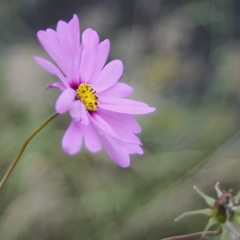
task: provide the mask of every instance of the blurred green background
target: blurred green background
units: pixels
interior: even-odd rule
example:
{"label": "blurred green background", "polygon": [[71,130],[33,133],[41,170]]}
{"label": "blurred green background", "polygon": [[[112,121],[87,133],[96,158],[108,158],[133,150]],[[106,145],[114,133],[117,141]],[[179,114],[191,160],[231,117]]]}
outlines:
{"label": "blurred green background", "polygon": [[69,21],[75,12],[81,20],[81,31],[89,27],[97,30],[102,40],[109,38],[111,42],[111,50],[108,62],[112,59],[122,59],[125,69],[121,81],[130,84],[135,90],[131,98],[145,102],[158,109],[154,113],[136,117],[142,128],[142,132],[139,136],[143,144],[145,155],[131,155],[131,167],[124,169],[115,164],[104,151],[94,154],[89,153],[84,147],[76,156],[69,156],[61,149],[61,139],[70,121],[68,114],[59,116],[47,125],[30,143],[0,194],[0,240],[157,240],[176,235],[202,231],[208,220],[205,216],[190,217],[175,223],[173,219],[183,212],[207,207],[204,201],[193,189],[193,184],[210,196],[217,198],[213,187],[218,180],[222,189],[233,188],[235,195],[240,188],[240,2],[236,0],[104,0],[0,0],[0,130],[0,176],[3,176],[27,136],[54,111],[55,100],[59,94],[58,90],[45,90],[46,84],[56,81],[55,77],[50,75],[33,61],[33,56],[48,57],[36,39],[36,32],[41,29],[56,28],[57,20]]}

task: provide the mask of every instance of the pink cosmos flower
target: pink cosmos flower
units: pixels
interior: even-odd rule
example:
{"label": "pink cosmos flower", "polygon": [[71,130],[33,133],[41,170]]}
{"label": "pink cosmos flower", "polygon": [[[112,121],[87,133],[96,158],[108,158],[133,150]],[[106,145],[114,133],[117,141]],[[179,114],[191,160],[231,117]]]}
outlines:
{"label": "pink cosmos flower", "polygon": [[54,61],[58,67],[46,60],[39,57],[33,57],[37,62],[50,73],[55,75],[62,81],[48,84],[46,88],[57,88],[62,91],[55,104],[56,111],[60,114],[69,111],[72,120],[62,140],[62,147],[70,155],[77,153],[81,148],[83,139],[88,150],[92,152],[96,152],[100,150],[103,145],[110,157],[118,164],[123,167],[130,166],[130,161],[129,154],[137,153],[142,155],[141,142],[134,134],[142,130],[131,114],[143,114],[155,111],[155,109],[141,102],[123,98],[131,94],[133,89],[125,83],[117,82],[121,76],[123,71],[123,63],[119,60],[114,60],[104,66],[109,53],[110,45],[109,39],[99,42],[99,37],[96,31],[89,28],[84,31],[82,35],[82,41],[80,44],[79,20],[75,14],[69,23],[62,21],[58,22],[56,31],[49,29],[45,31],[38,31],[37,35],[40,42],[43,47]]}

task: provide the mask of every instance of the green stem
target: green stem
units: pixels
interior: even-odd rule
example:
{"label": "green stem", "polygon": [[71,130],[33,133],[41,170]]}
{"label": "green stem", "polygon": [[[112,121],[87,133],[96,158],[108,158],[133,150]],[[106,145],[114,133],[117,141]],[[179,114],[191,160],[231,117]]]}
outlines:
{"label": "green stem", "polygon": [[2,179],[0,183],[0,189],[2,188],[8,178],[18,161],[26,147],[32,138],[48,123],[55,117],[59,114],[55,112],[54,114],[53,114],[44,121],[35,131],[31,133],[27,139],[26,139],[17,155],[13,161],[9,168]]}
{"label": "green stem", "polygon": [[162,239],[163,240],[172,240],[187,239],[198,237],[200,237],[204,234],[206,236],[215,236],[221,233],[222,231],[221,227],[220,227],[215,231],[200,232],[184,235],[171,237]]}

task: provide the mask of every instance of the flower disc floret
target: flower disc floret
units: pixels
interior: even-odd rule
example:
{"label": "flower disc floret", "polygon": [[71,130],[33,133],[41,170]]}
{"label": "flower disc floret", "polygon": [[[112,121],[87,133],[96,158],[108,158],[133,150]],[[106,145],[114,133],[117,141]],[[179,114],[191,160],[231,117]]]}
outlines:
{"label": "flower disc floret", "polygon": [[100,96],[96,95],[96,91],[94,90],[90,84],[88,84],[82,83],[84,84],[80,84],[80,85],[76,91],[76,96],[84,105],[87,110],[92,111],[96,111],[99,104],[98,100]]}

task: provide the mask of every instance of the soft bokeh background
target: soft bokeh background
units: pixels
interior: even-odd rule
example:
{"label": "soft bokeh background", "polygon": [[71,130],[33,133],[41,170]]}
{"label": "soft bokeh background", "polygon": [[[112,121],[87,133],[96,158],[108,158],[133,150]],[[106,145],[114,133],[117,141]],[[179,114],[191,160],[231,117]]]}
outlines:
{"label": "soft bokeh background", "polygon": [[121,80],[132,86],[135,90],[131,97],[158,108],[155,113],[136,117],[142,127],[141,139],[145,153],[143,156],[133,155],[131,167],[124,169],[118,166],[102,151],[96,154],[89,153],[85,148],[76,156],[69,156],[61,149],[61,140],[70,120],[68,114],[59,116],[46,126],[30,143],[6,184],[0,193],[0,239],[8,240],[156,240],[180,234],[185,234],[203,230],[208,218],[204,216],[193,216],[176,223],[173,219],[183,212],[207,207],[204,201],[193,189],[193,185],[215,198],[214,184],[219,180],[222,190],[232,188],[236,194],[240,188],[240,4],[237,0],[82,0],[0,0],[0,133],[0,176],[3,176],[27,136],[54,111],[55,100],[59,94],[58,90],[45,90],[46,84],[57,80],[32,60],[35,55],[49,58],[36,39],[36,32],[41,29],[55,28],[58,20],[69,21],[75,12],[80,18],[82,31],[89,27],[97,30],[102,41],[108,37],[111,41],[111,51],[109,59],[122,59],[125,69]]}

